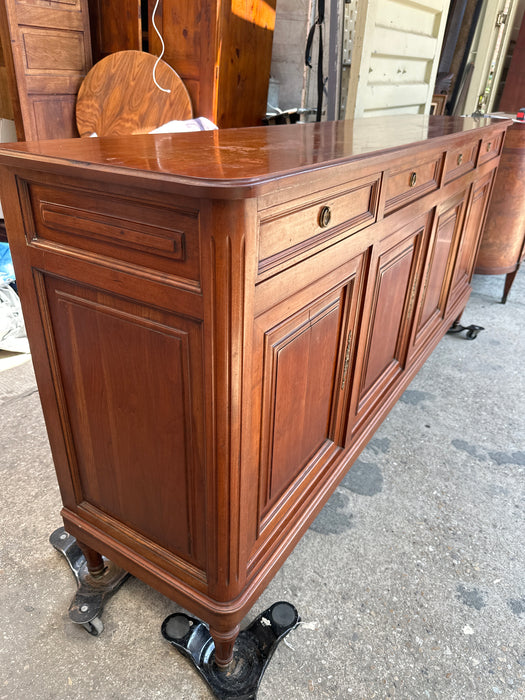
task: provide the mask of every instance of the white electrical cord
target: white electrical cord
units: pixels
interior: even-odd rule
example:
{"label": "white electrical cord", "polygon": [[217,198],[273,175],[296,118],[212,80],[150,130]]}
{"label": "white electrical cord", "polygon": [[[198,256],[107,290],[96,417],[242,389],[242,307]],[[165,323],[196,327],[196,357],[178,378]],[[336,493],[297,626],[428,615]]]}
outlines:
{"label": "white electrical cord", "polygon": [[160,55],[157,59],[153,68],[152,74],[153,80],[157,88],[162,91],[170,94],[172,90],[161,87],[158,83],[156,79],[156,71],[157,67],[163,56],[165,51],[165,46],[163,38],[156,25],[155,20],[155,16],[160,0],[156,0],[151,19],[154,29],[160,40],[162,49]]}

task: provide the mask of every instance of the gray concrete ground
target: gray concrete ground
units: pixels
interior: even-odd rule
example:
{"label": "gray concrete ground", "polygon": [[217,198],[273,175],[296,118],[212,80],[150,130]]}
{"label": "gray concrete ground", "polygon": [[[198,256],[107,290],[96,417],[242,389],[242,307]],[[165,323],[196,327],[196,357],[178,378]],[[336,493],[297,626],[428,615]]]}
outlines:
{"label": "gray concrete ground", "polygon": [[[525,697],[525,382],[523,367],[525,328],[525,274],[520,273],[506,305],[498,304],[503,284],[502,277],[474,279],[474,291],[462,320],[487,327],[473,343],[456,336],[446,336],[252,611],[253,616],[278,599],[288,599],[297,606],[303,622],[278,649],[260,686],[259,700],[327,698],[435,698],[453,700]],[[69,698],[202,700],[212,697],[195,672],[160,636],[160,624],[177,606],[137,580],[130,580],[105,608],[105,631],[97,639],[69,622],[67,610],[75,582],[64,560],[47,543],[48,534],[60,525],[60,502],[30,362],[12,367],[13,357],[0,357],[1,550],[0,577],[0,698],[46,699]]]}

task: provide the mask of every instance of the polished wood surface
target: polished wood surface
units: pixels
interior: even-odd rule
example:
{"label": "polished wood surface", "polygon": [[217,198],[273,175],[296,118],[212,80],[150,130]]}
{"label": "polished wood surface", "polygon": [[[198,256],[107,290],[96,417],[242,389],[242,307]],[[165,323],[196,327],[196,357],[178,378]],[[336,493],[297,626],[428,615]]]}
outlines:
{"label": "polished wood surface", "polygon": [[[138,51],[123,51],[111,54],[93,66],[82,83],[78,95],[76,107],[76,122],[80,136],[88,136],[94,133],[100,136],[126,135],[146,133],[172,120],[183,120],[192,118],[192,109],[190,97],[184,83],[171,67],[150,54]],[[155,68],[155,72],[156,86],[153,76]]]}
{"label": "polished wood surface", "polygon": [[91,48],[87,0],[49,0],[43,3],[20,0],[4,0],[0,5],[0,32],[8,76],[10,92],[18,138],[22,140],[31,140],[74,137],[78,135],[75,123],[75,107],[76,97],[80,84],[91,66]]}
{"label": "polished wood surface", "polygon": [[501,142],[507,121],[408,118],[390,119],[379,132],[373,122],[282,126],[185,135],[120,137],[14,145],[0,149],[2,200],[35,368],[61,493],[65,526],[87,549],[94,569],[100,552],[209,623],[219,664],[227,664],[241,621],[453,321],[460,316],[470,293],[470,277],[500,152],[484,160],[482,144]]}
{"label": "polished wood surface", "polygon": [[525,198],[524,194],[525,182],[525,124],[514,123],[508,130],[494,187],[494,192],[491,204],[487,214],[487,218],[476,264],[475,273],[480,274],[506,274],[503,298],[504,303],[510,290],[516,274],[525,256]]}
{"label": "polished wood surface", "polygon": [[273,126],[244,129],[232,129],[186,134],[142,135],[134,137],[132,149],[127,138],[111,138],[40,143],[20,143],[13,147],[12,155],[19,153],[57,163],[63,160],[78,162],[80,168],[92,165],[110,173],[129,172],[130,176],[169,178],[172,182],[189,183],[194,187],[237,190],[240,196],[249,196],[252,188],[260,190],[275,178],[334,166],[340,163],[358,163],[361,158],[396,152],[398,164],[402,155],[407,164],[405,178],[409,178],[414,156],[424,148],[426,153],[434,140],[439,152],[439,140],[448,135],[457,147],[447,161],[450,173],[457,167],[457,157],[463,152],[465,139],[482,126],[501,124],[501,120],[406,115],[388,119],[378,118],[332,122]]}

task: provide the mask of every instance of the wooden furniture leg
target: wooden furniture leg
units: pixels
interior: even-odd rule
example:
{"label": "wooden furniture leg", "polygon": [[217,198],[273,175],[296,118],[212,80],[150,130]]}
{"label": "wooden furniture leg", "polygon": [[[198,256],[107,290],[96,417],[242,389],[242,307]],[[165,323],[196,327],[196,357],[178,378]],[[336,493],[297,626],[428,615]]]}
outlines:
{"label": "wooden furniture leg", "polygon": [[501,302],[502,304],[506,303],[508,295],[510,291],[514,281],[517,273],[520,267],[519,263],[513,272],[508,272],[505,278],[504,290]]}
{"label": "wooden furniture leg", "polygon": [[233,629],[225,630],[219,630],[210,626],[210,633],[213,639],[215,646],[215,662],[220,669],[225,669],[229,666],[233,659],[233,650],[235,642],[239,634],[240,628],[237,624]]}
{"label": "wooden furniture leg", "polygon": [[90,575],[95,578],[98,578],[103,575],[106,568],[102,556],[97,552],[83,543],[77,540],[77,543],[83,554],[86,560],[87,568]]}

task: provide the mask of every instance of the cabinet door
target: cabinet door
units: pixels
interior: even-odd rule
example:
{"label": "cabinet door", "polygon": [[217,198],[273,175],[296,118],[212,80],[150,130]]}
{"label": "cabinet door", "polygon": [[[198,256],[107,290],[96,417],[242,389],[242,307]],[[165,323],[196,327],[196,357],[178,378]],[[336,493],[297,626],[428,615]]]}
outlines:
{"label": "cabinet door", "polygon": [[87,0],[6,0],[0,4],[0,32],[8,74],[18,139],[26,141],[73,137],[78,136],[75,121],[75,108],[77,92],[82,81],[91,66],[91,48]]}
{"label": "cabinet door", "polygon": [[[346,409],[351,379],[356,317],[361,293],[362,273],[368,257],[364,252],[329,274],[270,308],[255,320],[254,346],[256,391],[261,393],[253,400],[255,425],[260,425],[260,442],[255,450],[259,464],[259,500],[258,535],[270,523],[274,524],[282,517],[285,504],[287,511],[293,509],[331,464],[343,448]],[[271,283],[279,284],[278,277]]]}
{"label": "cabinet door", "polygon": [[427,213],[386,238],[379,244],[372,288],[371,308],[361,332],[357,372],[350,410],[349,439],[357,432],[402,373],[406,365],[410,329],[414,302],[419,283],[423,245],[430,229],[431,214]]}
{"label": "cabinet door", "polygon": [[425,344],[442,323],[446,312],[457,250],[461,235],[465,208],[465,193],[462,191],[437,208],[430,238],[426,250],[422,287],[418,298],[409,351],[409,360],[422,349]]}
{"label": "cabinet door", "polygon": [[449,301],[449,307],[468,289],[472,275],[484,220],[492,187],[494,172],[493,170],[479,181],[473,184],[468,210],[460,242],[458,248],[452,280]]}

